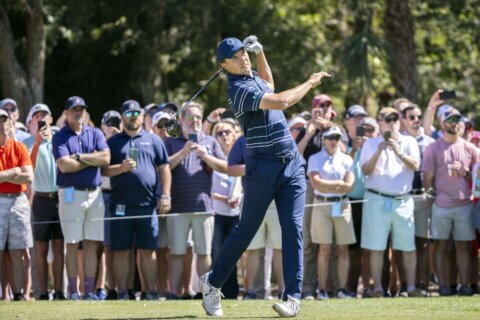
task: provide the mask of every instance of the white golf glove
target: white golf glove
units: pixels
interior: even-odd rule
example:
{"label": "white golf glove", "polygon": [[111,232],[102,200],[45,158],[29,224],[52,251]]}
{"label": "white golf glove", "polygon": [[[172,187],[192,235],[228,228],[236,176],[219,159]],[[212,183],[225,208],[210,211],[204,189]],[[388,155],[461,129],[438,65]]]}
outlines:
{"label": "white golf glove", "polygon": [[243,44],[248,52],[253,52],[256,54],[262,53],[263,47],[260,43],[255,35],[251,35],[249,36],[243,40]]}

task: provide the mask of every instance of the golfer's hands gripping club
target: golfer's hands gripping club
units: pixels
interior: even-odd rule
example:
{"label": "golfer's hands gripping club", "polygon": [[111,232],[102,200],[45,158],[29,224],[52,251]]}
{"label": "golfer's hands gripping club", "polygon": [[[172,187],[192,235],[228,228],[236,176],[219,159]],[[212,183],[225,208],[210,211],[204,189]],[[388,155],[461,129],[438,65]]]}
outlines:
{"label": "golfer's hands gripping club", "polygon": [[248,52],[253,52],[256,54],[258,54],[262,52],[263,51],[263,47],[260,43],[255,35],[251,35],[249,36],[243,40],[243,44]]}
{"label": "golfer's hands gripping club", "polygon": [[321,84],[321,79],[324,77],[328,77],[328,78],[332,77],[330,74],[323,71],[315,73],[314,73],[310,76],[309,81],[312,85],[312,88],[314,88],[319,85]]}

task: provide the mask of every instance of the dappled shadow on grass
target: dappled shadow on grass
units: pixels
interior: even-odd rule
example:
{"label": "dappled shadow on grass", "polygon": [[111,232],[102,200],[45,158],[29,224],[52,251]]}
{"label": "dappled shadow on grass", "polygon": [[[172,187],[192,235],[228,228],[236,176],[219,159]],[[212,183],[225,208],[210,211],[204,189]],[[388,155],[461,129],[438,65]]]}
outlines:
{"label": "dappled shadow on grass", "polygon": [[[183,316],[151,317],[137,317],[121,318],[123,317],[115,318],[83,318],[80,320],[152,320],[175,319],[209,319],[213,318],[208,316],[200,317],[193,315],[183,315]],[[248,316],[234,316],[230,317],[227,315],[225,315],[221,318],[226,319],[230,319],[228,318],[237,319],[266,319],[279,318],[279,316],[260,316],[256,317]]]}

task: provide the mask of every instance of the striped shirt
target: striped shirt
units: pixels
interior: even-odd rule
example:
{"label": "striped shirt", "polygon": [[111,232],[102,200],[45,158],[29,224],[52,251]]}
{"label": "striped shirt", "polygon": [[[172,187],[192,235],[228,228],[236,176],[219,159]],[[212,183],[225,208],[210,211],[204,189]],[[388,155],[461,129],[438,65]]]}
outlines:
{"label": "striped shirt", "polygon": [[260,76],[253,70],[253,76],[239,75],[228,74],[228,87],[227,91],[228,101],[245,134],[247,151],[248,156],[253,157],[257,155],[265,155],[282,156],[296,151],[295,143],[290,133],[285,116],[281,110],[266,110],[260,109],[260,103],[264,94],[274,92]]}
{"label": "striped shirt", "polygon": [[[196,152],[192,151],[172,170],[172,185],[171,189],[172,203],[172,207],[171,211],[175,213],[188,212],[213,212],[213,203],[210,194],[212,183],[212,176],[213,170],[200,158]],[[198,144],[205,146],[209,154],[221,159],[225,159],[225,156],[216,140],[211,136],[199,133],[198,138]],[[187,141],[183,137],[179,138],[174,138],[170,137],[165,140],[165,145],[168,155],[171,156],[182,150]]]}

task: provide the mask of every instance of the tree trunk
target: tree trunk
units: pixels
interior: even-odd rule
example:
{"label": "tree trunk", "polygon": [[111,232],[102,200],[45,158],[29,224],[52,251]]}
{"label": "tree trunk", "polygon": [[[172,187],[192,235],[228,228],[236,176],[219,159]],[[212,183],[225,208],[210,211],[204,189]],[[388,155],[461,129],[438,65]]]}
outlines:
{"label": "tree trunk", "polygon": [[403,0],[385,0],[385,12],[384,16],[385,36],[385,40],[390,47],[389,53],[389,65],[391,78],[398,97],[404,97],[416,102],[417,92],[417,71],[416,48],[414,40],[414,36],[415,32],[413,18],[409,6],[409,1]]}
{"label": "tree trunk", "polygon": [[10,26],[10,22],[4,6],[0,2],[0,38],[3,42],[0,46],[0,72],[2,80],[1,87],[3,96],[15,99],[17,101],[21,116],[24,119],[33,103],[43,102],[44,73],[45,63],[45,29],[43,21],[43,0],[29,0],[23,3],[27,17],[27,35],[26,39],[27,45],[27,55],[26,66],[22,67],[15,53],[15,42],[13,32]]}

